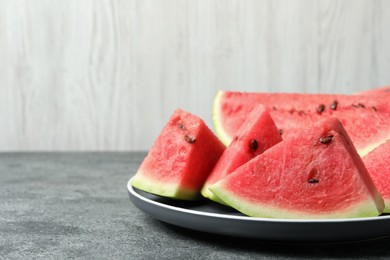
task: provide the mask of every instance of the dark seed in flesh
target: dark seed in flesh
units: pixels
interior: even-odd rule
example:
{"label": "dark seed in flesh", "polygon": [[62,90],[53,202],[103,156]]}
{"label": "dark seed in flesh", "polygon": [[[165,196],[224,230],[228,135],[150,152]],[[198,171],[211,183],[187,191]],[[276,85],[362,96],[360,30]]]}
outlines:
{"label": "dark seed in flesh", "polygon": [[333,135],[328,135],[320,138],[320,142],[324,144],[331,142],[333,138]]}
{"label": "dark seed in flesh", "polygon": [[325,110],[325,105],[324,104],[320,104],[317,109],[318,112],[321,113]]}
{"label": "dark seed in flesh", "polygon": [[313,179],[309,179],[308,182],[311,183],[317,183],[320,181],[317,179],[311,178]]}
{"label": "dark seed in flesh", "polygon": [[178,123],[178,127],[181,129],[185,130],[185,126],[181,123]]}
{"label": "dark seed in flesh", "polygon": [[352,104],[353,107],[358,108],[365,108],[365,105],[361,103],[357,103],[359,104]]}
{"label": "dark seed in flesh", "polygon": [[196,138],[191,136],[185,135],[184,138],[186,142],[191,143],[189,144],[195,143],[196,139]]}
{"label": "dark seed in flesh", "polygon": [[331,109],[333,110],[336,110],[338,103],[335,99],[331,105]]}
{"label": "dark seed in flesh", "polygon": [[254,152],[257,150],[258,146],[258,142],[254,139],[252,141],[251,139],[249,146],[251,151]]}

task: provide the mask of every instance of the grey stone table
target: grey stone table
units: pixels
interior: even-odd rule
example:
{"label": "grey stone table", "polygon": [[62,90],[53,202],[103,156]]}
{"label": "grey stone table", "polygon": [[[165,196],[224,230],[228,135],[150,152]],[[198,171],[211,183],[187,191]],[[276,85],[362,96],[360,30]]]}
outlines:
{"label": "grey stone table", "polygon": [[356,259],[379,258],[388,259],[390,255],[390,238],[362,242],[338,244],[293,244],[225,237],[187,230],[163,223],[154,219],[133,206],[128,197],[126,183],[136,170],[146,153],[1,153],[0,158],[0,259],[66,259],[70,258],[93,259],[270,259],[322,258],[327,259],[347,258]]}

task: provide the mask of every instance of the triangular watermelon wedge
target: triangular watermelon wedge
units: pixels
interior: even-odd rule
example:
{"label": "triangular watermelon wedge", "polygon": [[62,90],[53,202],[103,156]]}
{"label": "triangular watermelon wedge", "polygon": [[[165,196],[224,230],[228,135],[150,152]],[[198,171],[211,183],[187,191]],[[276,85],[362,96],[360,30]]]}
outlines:
{"label": "triangular watermelon wedge", "polygon": [[360,155],[363,156],[376,147],[383,143],[390,138],[390,99],[388,95],[374,95],[370,96],[350,95],[312,94],[276,93],[260,93],[238,92],[220,91],[216,96],[213,109],[213,118],[215,127],[218,135],[222,142],[226,145],[230,143],[234,135],[245,120],[247,116],[256,104],[263,104],[270,112],[271,116],[282,133],[283,140],[293,136],[300,136],[301,129],[322,119],[331,116],[335,116],[340,120],[347,131]]}
{"label": "triangular watermelon wedge", "polygon": [[372,181],[362,161],[345,130],[336,118],[330,117],[305,130],[302,130],[300,136],[289,138],[277,144],[242,166],[222,180],[213,185],[210,190],[227,204],[247,215],[257,217],[284,218],[309,218],[313,219],[326,218],[344,218],[377,216],[382,213],[384,205],[383,200]]}
{"label": "triangular watermelon wedge", "polygon": [[131,183],[135,187],[144,191],[158,195],[176,199],[191,200],[201,198],[200,191],[207,177],[223,152],[225,147],[208,127],[202,119],[195,115],[177,108],[173,114],[153,145],[148,154],[141,164]]}
{"label": "triangular watermelon wedge", "polygon": [[269,113],[262,105],[258,105],[252,110],[229,146],[225,150],[205,182],[201,192],[203,196],[217,202],[225,204],[212,193],[208,188],[215,183],[229,174],[237,168],[282,140],[281,136],[276,126]]}
{"label": "triangular watermelon wedge", "polygon": [[365,164],[367,169],[371,176],[375,184],[382,196],[384,200],[385,206],[384,213],[390,213],[390,139],[387,142],[379,146],[362,158]]}

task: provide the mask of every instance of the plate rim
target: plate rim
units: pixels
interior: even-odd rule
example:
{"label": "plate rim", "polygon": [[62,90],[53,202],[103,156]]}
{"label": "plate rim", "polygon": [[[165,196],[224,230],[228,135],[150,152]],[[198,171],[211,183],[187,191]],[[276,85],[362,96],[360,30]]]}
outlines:
{"label": "plate rim", "polygon": [[381,221],[390,220],[390,215],[382,216],[370,217],[348,218],[319,219],[292,219],[270,218],[264,218],[245,216],[241,216],[209,212],[200,211],[191,209],[188,209],[170,205],[152,200],[145,197],[136,192],[134,188],[131,184],[131,182],[134,176],[129,179],[127,183],[127,189],[130,194],[140,200],[148,204],[152,204],[152,205],[172,211],[179,212],[186,214],[195,215],[206,217],[218,218],[223,219],[228,219],[236,221],[260,222],[263,223],[267,222],[272,223],[277,223],[284,224],[289,223],[293,224],[294,223],[298,224],[307,223],[341,223],[364,222],[376,222]]}

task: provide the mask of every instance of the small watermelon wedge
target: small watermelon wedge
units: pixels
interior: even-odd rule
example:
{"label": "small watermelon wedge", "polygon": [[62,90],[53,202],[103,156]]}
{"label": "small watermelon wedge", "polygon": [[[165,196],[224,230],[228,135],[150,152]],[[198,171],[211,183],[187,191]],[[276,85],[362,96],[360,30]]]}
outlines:
{"label": "small watermelon wedge", "polygon": [[201,197],[200,191],[206,179],[217,161],[225,149],[225,147],[214,134],[198,116],[179,109],[177,109],[171,117],[140,166],[131,183],[133,187],[158,195],[183,200],[193,200]]}
{"label": "small watermelon wedge", "polygon": [[326,117],[335,116],[340,120],[347,131],[360,155],[363,156],[376,147],[383,143],[390,138],[390,109],[388,96],[376,96],[315,94],[273,93],[258,93],[240,92],[220,91],[216,96],[213,108],[213,120],[218,136],[225,145],[229,144],[244,121],[255,105],[260,104],[264,105],[269,111],[276,125],[282,133],[283,139],[301,135],[301,129],[318,121]]}
{"label": "small watermelon wedge", "polygon": [[262,105],[258,105],[250,113],[231,143],[226,149],[218,161],[210,175],[208,177],[203,187],[201,192],[203,196],[217,202],[225,204],[212,193],[208,188],[215,183],[226,176],[240,166],[282,140],[281,136],[276,126],[269,113]]}
{"label": "small watermelon wedge", "polygon": [[390,152],[390,140],[389,140],[383,144],[376,148],[365,156],[363,158],[365,165],[375,184],[382,196],[384,200],[385,206],[384,213],[390,213]]}
{"label": "small watermelon wedge", "polygon": [[377,216],[382,213],[384,205],[383,200],[372,181],[360,157],[357,153],[347,133],[340,122],[335,117],[330,117],[305,130],[302,130],[300,135],[285,139],[248,162],[222,180],[213,185],[210,189],[213,193],[226,203],[244,214],[255,217],[316,219],[366,217]]}

